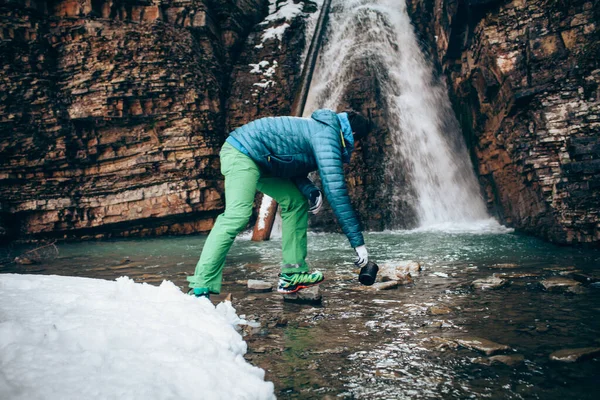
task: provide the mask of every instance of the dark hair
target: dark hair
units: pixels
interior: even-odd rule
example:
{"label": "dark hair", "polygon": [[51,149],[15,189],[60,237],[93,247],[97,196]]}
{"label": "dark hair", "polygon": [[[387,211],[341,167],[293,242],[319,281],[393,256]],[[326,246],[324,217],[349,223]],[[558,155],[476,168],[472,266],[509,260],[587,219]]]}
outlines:
{"label": "dark hair", "polygon": [[346,111],[348,115],[348,119],[355,138],[359,140],[365,137],[369,133],[371,129],[371,125],[370,121],[357,112],[352,110],[348,110],[350,111]]}

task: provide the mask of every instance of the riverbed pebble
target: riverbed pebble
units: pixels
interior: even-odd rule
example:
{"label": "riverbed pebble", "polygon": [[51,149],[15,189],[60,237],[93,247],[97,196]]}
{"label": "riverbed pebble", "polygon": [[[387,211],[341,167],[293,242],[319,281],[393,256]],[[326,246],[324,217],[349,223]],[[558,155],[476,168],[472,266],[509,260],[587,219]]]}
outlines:
{"label": "riverbed pebble", "polygon": [[542,285],[544,289],[550,292],[557,292],[574,291],[573,288],[581,285],[581,283],[572,279],[561,277],[552,277],[541,281],[541,285]]}
{"label": "riverbed pebble", "polygon": [[388,290],[396,288],[402,283],[395,280],[393,281],[377,282],[370,286],[360,285],[350,288],[350,290],[357,291],[373,292],[375,291]]}
{"label": "riverbed pebble", "polygon": [[489,276],[491,277],[476,280],[472,282],[472,287],[483,290],[490,290],[502,288],[508,284],[508,281],[495,276]]}
{"label": "riverbed pebble", "polygon": [[489,356],[504,351],[510,350],[509,346],[497,343],[483,338],[475,337],[466,337],[462,338],[454,339],[457,344],[463,347],[474,350],[480,351],[484,353]]}
{"label": "riverbed pebble", "polygon": [[595,283],[600,282],[600,273],[587,273],[577,272],[572,274],[572,278],[584,284],[591,284]]}
{"label": "riverbed pebble", "polygon": [[484,357],[478,357],[470,360],[472,362],[477,364],[486,365],[493,365],[502,364],[513,367],[519,365],[524,362],[524,356],[517,354],[512,355],[500,355],[492,356],[488,358]]}
{"label": "riverbed pebble", "polygon": [[518,264],[512,263],[498,263],[500,264],[495,264],[491,267],[494,268],[507,269],[518,268],[519,266]]}
{"label": "riverbed pebble", "polygon": [[541,275],[537,273],[520,273],[514,272],[512,273],[495,273],[494,276],[501,279],[516,279],[527,278],[538,277]]}
{"label": "riverbed pebble", "polygon": [[451,309],[445,306],[432,306],[427,309],[428,314],[433,315],[443,315],[451,313],[452,311]]}
{"label": "riverbed pebble", "polygon": [[514,354],[512,355],[496,355],[489,358],[492,363],[493,364],[497,364],[499,363],[504,364],[510,366],[516,366],[524,362],[524,355]]}
{"label": "riverbed pebble", "polygon": [[587,347],[585,348],[564,349],[553,352],[550,356],[550,359],[554,361],[569,362],[576,362],[599,357],[600,355],[600,347]]}
{"label": "riverbed pebble", "polygon": [[248,290],[251,292],[263,293],[272,291],[273,286],[272,283],[260,280],[249,279],[247,283]]}

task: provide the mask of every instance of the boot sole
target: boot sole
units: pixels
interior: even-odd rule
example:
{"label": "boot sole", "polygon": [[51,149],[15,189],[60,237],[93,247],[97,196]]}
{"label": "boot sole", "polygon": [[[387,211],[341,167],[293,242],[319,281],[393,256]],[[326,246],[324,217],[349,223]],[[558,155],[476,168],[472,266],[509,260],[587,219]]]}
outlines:
{"label": "boot sole", "polygon": [[298,286],[293,290],[289,291],[280,289],[278,288],[277,292],[281,294],[291,294],[296,293],[301,290],[304,289],[323,283],[326,280],[324,279],[318,282],[307,284],[302,284]]}

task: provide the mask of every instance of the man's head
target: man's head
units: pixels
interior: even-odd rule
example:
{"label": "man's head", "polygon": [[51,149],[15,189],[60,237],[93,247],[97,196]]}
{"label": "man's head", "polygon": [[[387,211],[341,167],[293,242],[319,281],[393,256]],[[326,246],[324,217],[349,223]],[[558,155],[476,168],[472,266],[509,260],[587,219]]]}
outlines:
{"label": "man's head", "polygon": [[352,110],[347,111],[347,113],[350,124],[355,140],[359,140],[365,137],[370,131],[372,126],[369,120],[365,118],[360,114]]}

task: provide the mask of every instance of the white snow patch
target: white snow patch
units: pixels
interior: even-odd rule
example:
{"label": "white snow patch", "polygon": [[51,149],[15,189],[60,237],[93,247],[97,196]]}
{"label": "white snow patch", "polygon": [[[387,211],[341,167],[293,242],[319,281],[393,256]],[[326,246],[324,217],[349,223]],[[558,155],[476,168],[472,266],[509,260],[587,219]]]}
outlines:
{"label": "white snow patch", "polygon": [[270,63],[269,61],[263,60],[256,64],[249,64],[252,68],[249,72],[255,74],[260,74],[264,76],[269,78],[273,76],[275,73],[275,71],[278,66],[278,64],[276,60],[273,61],[272,66],[271,66],[266,69],[265,69]]}
{"label": "white snow patch", "polygon": [[274,82],[275,81],[262,79],[261,82],[255,83],[254,82],[253,86],[257,86],[263,88],[263,89],[274,85],[276,83]]}
{"label": "white snow patch", "polygon": [[264,48],[264,42],[271,39],[281,40],[285,31],[290,25],[288,22],[297,17],[302,11],[304,4],[302,3],[295,4],[292,0],[285,1],[278,4],[278,0],[270,0],[269,9],[269,14],[259,25],[265,25],[279,21],[283,21],[283,23],[277,26],[268,28],[264,30],[261,39],[261,43],[255,46],[255,48]]}
{"label": "white snow patch", "polygon": [[302,13],[302,11],[304,4],[300,3],[296,4],[291,0],[286,1],[279,4],[279,7],[277,7],[277,0],[270,0],[269,9],[269,15],[259,24],[267,24],[272,21],[284,20],[289,21],[293,19],[297,16]]}
{"label": "white snow patch", "polygon": [[275,399],[273,383],[264,381],[264,371],[247,363],[243,357],[248,347],[235,329],[235,325],[242,322],[229,302],[219,304],[216,308],[206,299],[200,299],[183,294],[172,282],[164,281],[159,287],[135,283],[126,276],[113,281],[71,277],[0,274],[0,399],[198,399]]}
{"label": "white snow patch", "polygon": [[252,68],[250,71],[250,73],[259,74],[261,74],[265,71],[261,70],[270,64],[269,61],[263,60],[256,64],[249,64]]}
{"label": "white snow patch", "polygon": [[290,26],[287,22],[283,24],[278,26],[265,29],[262,35],[261,40],[262,43],[270,39],[276,39],[280,41],[281,41],[283,35],[286,29]]}

